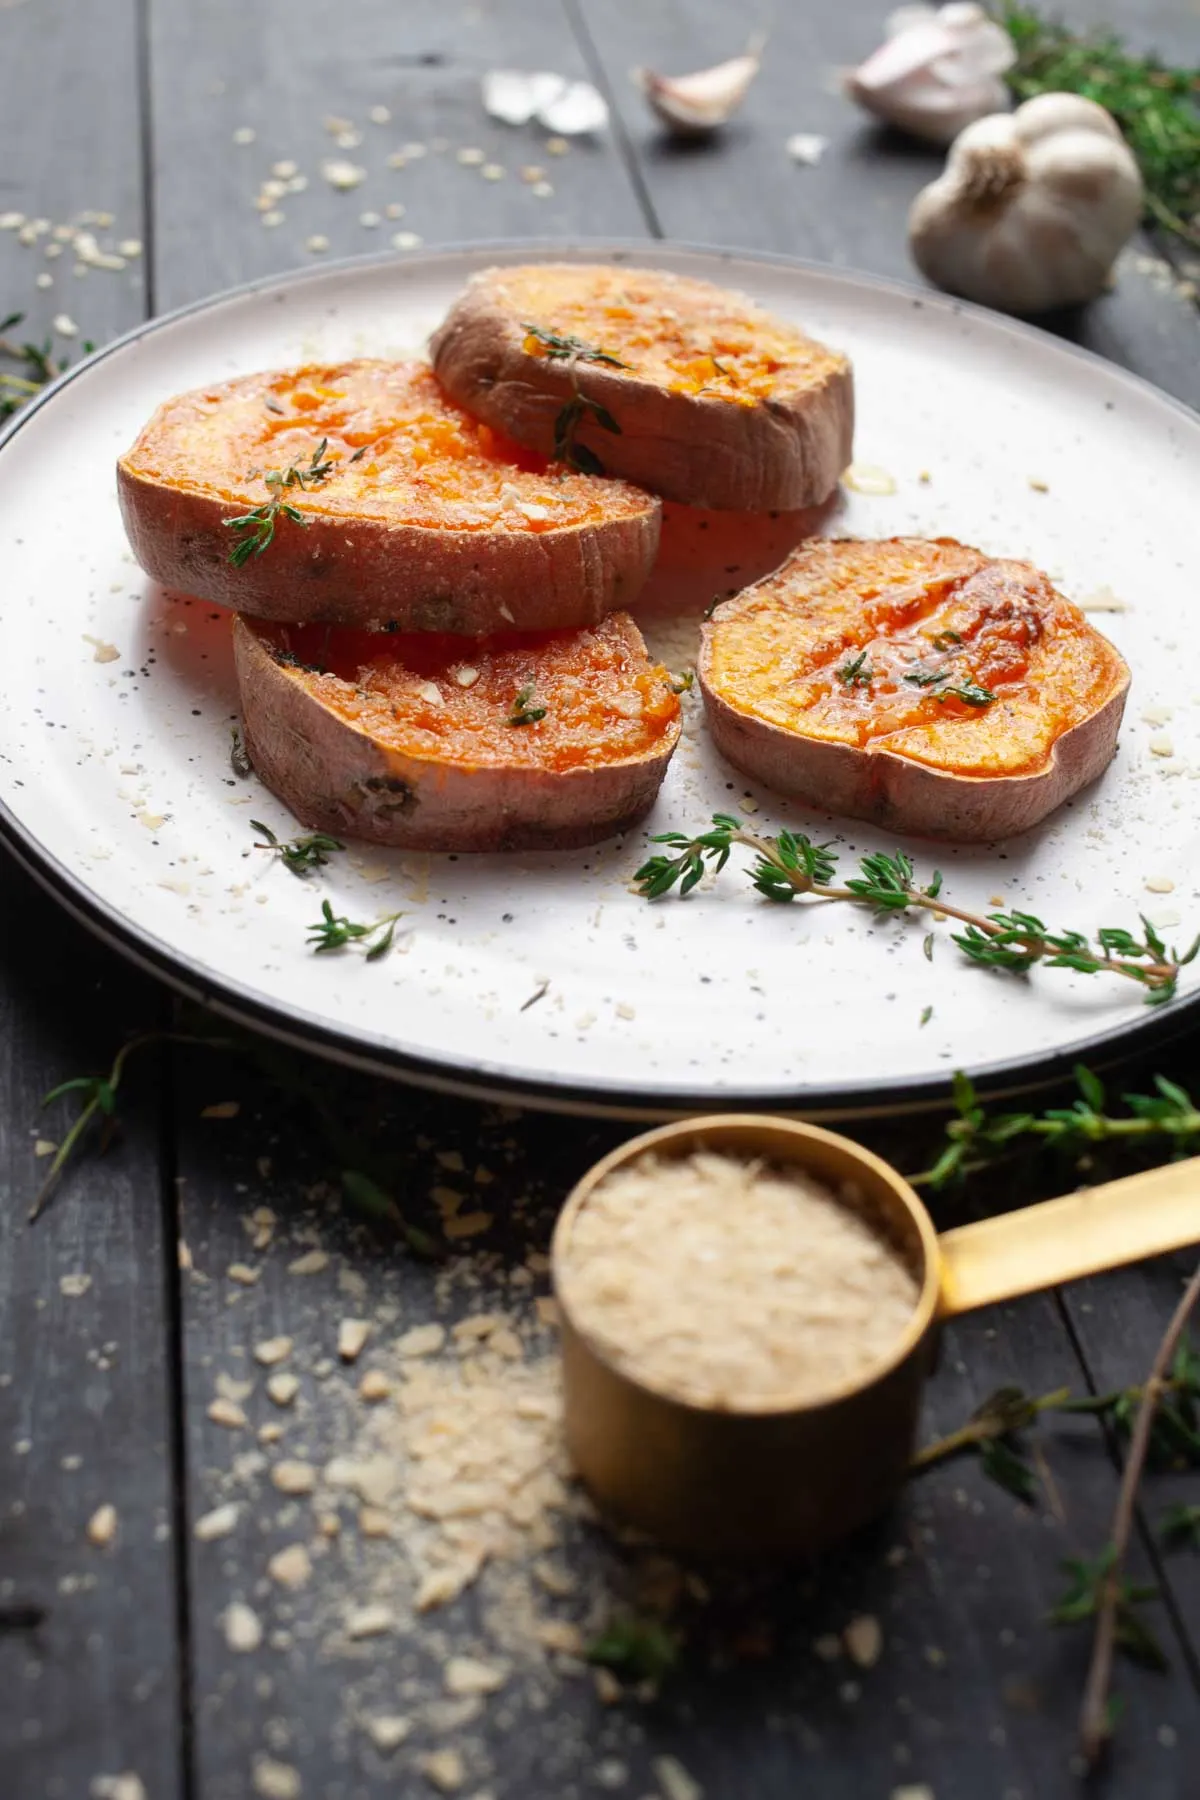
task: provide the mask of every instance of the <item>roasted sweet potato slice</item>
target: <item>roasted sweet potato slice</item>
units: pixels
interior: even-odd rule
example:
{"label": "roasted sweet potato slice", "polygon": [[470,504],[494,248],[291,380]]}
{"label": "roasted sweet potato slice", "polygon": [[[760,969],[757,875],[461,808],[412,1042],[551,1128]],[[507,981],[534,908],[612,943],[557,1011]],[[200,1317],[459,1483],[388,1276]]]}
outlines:
{"label": "roasted sweet potato slice", "polygon": [[698,671],[710,729],[720,750],[739,768],[779,791],[831,812],[868,819],[894,831],[964,842],[1002,839],[1030,828],[1101,773],[1113,756],[1130,677],[1120,654],[1042,574],[1026,562],[993,559],[952,539],[824,540],[801,547],[772,577],[719,606],[705,627]]}
{"label": "roasted sweet potato slice", "polygon": [[518,448],[447,400],[426,364],[359,360],[250,376],[184,394],[162,405],[118,467],[120,501],[130,542],[144,570],[167,585],[265,618],[466,633],[579,626],[631,602],[644,583],[658,546],[660,502],[622,482],[601,482]]}
{"label": "roasted sweet potato slice", "polygon": [[465,851],[569,847],[592,843],[637,821],[653,802],[680,734],[680,706],[666,670],[651,664],[633,620],[616,613],[590,630],[471,639],[439,634],[385,635],[234,620],[234,642],[247,749],[259,776],[307,826],[411,849]]}
{"label": "roasted sweet potato slice", "polygon": [[432,340],[433,363],[448,392],[483,420],[545,455],[567,452],[583,465],[625,477],[671,499],[714,509],[799,509],[824,502],[850,460],[853,425],[852,376],[848,360],[741,297],[702,281],[627,267],[545,264],[483,271],[473,280]]}

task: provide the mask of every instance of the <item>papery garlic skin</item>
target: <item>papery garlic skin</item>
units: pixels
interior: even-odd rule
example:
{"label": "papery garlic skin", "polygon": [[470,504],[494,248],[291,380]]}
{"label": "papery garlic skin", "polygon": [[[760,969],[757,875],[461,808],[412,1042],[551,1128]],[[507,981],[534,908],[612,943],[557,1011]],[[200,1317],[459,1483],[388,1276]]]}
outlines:
{"label": "papery garlic skin", "polygon": [[1111,116],[1095,103],[1073,94],[1045,94],[1026,102],[1013,113],[984,118],[967,127],[954,142],[943,174],[918,195],[909,215],[909,244],[916,265],[929,280],[948,291],[1010,313],[1030,314],[1087,302],[1103,290],[1117,256],[1137,226],[1143,210],[1144,190],[1136,161]]}
{"label": "papery garlic skin", "polygon": [[1001,77],[1017,58],[1009,36],[974,0],[957,0],[940,8],[907,4],[893,13],[886,24],[887,41],[860,66],[842,77],[846,94],[877,118],[923,139],[948,146],[967,124],[1006,107],[1009,95]]}

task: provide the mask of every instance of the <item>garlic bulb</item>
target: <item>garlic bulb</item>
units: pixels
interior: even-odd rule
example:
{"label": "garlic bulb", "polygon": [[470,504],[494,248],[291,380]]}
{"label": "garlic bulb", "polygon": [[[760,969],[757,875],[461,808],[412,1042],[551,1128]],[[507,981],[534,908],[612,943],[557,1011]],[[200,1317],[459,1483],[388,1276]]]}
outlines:
{"label": "garlic bulb", "polygon": [[917,196],[909,216],[909,243],[915,262],[928,279],[949,291],[1009,312],[1024,314],[1086,302],[1102,290],[1117,255],[1138,224],[1144,202],[1138,165],[1111,116],[1098,104],[1072,94],[1042,94],[1011,113],[975,121],[954,142],[943,174]]}
{"label": "garlic bulb", "polygon": [[680,136],[698,137],[707,135],[725,123],[741,105],[760,68],[761,37],[750,41],[742,55],[710,68],[677,77],[662,76],[642,67],[631,70],[631,78],[644,94],[651,108],[669,129]]}
{"label": "garlic bulb", "polygon": [[874,116],[924,139],[943,145],[949,144],[968,123],[1006,107],[1008,93],[1000,77],[1014,63],[1016,53],[1008,34],[977,4],[962,1],[940,7],[907,4],[891,15],[887,25],[888,41],[843,79],[844,92]]}

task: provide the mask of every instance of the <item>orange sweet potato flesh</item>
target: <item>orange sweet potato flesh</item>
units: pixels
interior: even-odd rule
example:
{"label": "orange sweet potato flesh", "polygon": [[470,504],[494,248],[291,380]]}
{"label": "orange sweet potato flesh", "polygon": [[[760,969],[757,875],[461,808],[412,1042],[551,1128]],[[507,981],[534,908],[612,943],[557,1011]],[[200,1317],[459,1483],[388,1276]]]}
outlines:
{"label": "orange sweet potato flesh", "polygon": [[619,613],[583,631],[468,638],[442,634],[389,635],[235,621],[235,649],[247,747],[258,774],[307,826],[407,848],[454,851],[562,847],[593,842],[631,824],[651,806],[680,734],[680,705],[666,670],[650,663],[637,627]]}
{"label": "orange sweet potato flesh", "polygon": [[[658,544],[660,503],[629,485],[582,475],[519,447],[448,400],[427,365],[362,359],[242,377],[176,397],[161,406],[118,467],[118,488],[129,539],[144,569],[165,584],[261,617],[384,628],[452,630],[466,633],[588,624],[634,599],[648,575]],[[230,559],[241,532],[227,522],[271,501],[267,472],[308,468],[320,445],[328,473],[282,492],[302,520],[278,516],[271,544],[238,566]]]}
{"label": "orange sweet potato flesh", "polygon": [[901,831],[959,841],[990,840],[1028,829],[1101,772],[1114,753],[1130,675],[1122,658],[1045,576],[1028,563],[991,558],[953,539],[823,540],[799,548],[775,575],[719,607],[706,627],[699,671],[711,730],[729,759],[784,793]]}
{"label": "orange sweet potato flesh", "polygon": [[[624,476],[670,499],[717,510],[795,510],[824,502],[850,460],[853,429],[853,380],[847,359],[741,296],[710,284],[657,271],[609,265],[541,264],[483,271],[474,278],[430,343],[434,366],[448,391],[473,413],[543,454],[550,454],[565,406],[576,403],[572,439],[612,474]],[[605,409],[616,431],[593,408],[578,408],[579,396]],[[572,340],[583,348],[564,355]]]}

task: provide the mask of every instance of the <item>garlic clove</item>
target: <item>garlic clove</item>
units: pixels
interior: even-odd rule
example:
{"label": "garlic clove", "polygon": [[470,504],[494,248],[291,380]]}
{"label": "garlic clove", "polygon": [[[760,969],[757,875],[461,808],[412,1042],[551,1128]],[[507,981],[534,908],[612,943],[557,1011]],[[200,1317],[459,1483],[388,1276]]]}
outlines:
{"label": "garlic clove", "polygon": [[663,76],[644,68],[631,70],[631,78],[644,94],[652,110],[669,129],[681,136],[703,136],[719,128],[738,110],[760,69],[762,41],[760,37],[751,41],[743,54],[713,67],[678,77]]}
{"label": "garlic clove", "polygon": [[861,65],[843,78],[844,92],[880,120],[930,141],[947,144],[972,120],[1006,108],[1008,96],[1000,77],[1016,58],[1010,37],[972,0],[959,0],[938,9],[905,6],[891,19],[892,35]]}
{"label": "garlic clove", "polygon": [[608,108],[598,90],[588,82],[574,81],[554,72],[500,69],[487,72],[481,82],[482,102],[488,115],[506,124],[520,126],[536,120],[548,130],[562,136],[579,135],[604,129],[608,122]]}
{"label": "garlic clove", "polygon": [[1078,94],[1050,92],[1039,95],[1025,102],[1013,117],[1014,130],[1020,141],[1027,144],[1069,129],[1095,132],[1103,137],[1124,144],[1124,139],[1116,122],[1103,106]]}
{"label": "garlic clove", "polygon": [[493,118],[511,125],[523,125],[532,120],[542,106],[552,102],[568,84],[563,76],[547,71],[530,72],[501,69],[485,73],[481,84],[484,109]]}
{"label": "garlic clove", "polygon": [[536,115],[539,122],[550,132],[567,137],[583,135],[603,130],[608,125],[609,111],[606,103],[596,88],[588,82],[574,81],[565,84],[561,92],[538,107]]}

